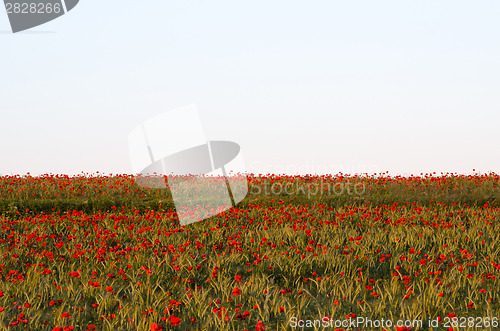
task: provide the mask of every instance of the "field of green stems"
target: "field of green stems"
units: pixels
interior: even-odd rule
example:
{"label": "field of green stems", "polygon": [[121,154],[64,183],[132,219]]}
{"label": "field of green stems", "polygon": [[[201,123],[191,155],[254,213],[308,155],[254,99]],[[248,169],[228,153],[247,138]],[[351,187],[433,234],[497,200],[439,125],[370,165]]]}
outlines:
{"label": "field of green stems", "polygon": [[0,176],[0,330],[309,330],[499,330],[500,304],[500,210],[499,176],[493,173],[482,175],[427,174],[405,177],[392,177],[385,173],[376,175],[288,176],[278,175],[248,176],[249,194],[235,207],[211,218],[180,227],[169,191],[139,187],[131,175],[31,176]]}

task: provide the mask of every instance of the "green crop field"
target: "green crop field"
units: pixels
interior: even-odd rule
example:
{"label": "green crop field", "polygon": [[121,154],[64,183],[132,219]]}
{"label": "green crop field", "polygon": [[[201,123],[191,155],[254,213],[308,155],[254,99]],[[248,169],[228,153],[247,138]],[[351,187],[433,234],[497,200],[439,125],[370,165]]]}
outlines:
{"label": "green crop field", "polygon": [[150,189],[137,186],[132,176],[47,176],[36,177],[0,176],[0,329],[11,330],[287,330],[294,329],[371,330],[494,330],[499,328],[500,229],[499,225],[500,177],[495,174],[462,176],[449,174],[396,177],[380,174],[360,176],[249,176],[249,195],[237,206],[214,217],[185,226],[180,226],[168,190]]}

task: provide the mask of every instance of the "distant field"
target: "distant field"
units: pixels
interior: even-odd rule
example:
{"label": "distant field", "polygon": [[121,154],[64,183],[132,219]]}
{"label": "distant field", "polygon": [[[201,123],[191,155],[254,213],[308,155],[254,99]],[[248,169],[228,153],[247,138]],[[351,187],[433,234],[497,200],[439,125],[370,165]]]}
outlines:
{"label": "distant field", "polygon": [[[494,174],[472,176],[442,175],[411,177],[379,176],[249,176],[249,194],[238,206],[215,217],[183,227],[179,226],[169,191],[136,186],[132,176],[84,176],[0,177],[0,329],[64,330],[283,330],[320,320],[330,330],[429,330],[428,320],[439,322],[439,330],[499,330],[500,229],[499,225],[500,177]],[[412,327],[352,325],[362,319],[412,322]],[[318,325],[306,329],[324,329]]]}

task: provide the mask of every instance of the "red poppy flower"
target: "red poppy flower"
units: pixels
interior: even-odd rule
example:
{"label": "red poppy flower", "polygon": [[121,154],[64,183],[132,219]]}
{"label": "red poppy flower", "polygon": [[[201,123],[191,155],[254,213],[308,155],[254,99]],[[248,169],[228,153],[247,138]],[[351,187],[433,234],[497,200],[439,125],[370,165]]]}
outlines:
{"label": "red poppy flower", "polygon": [[181,323],[181,319],[177,317],[174,315],[172,315],[170,319],[170,324],[173,325],[177,325]]}
{"label": "red poppy flower", "polygon": [[156,323],[154,323],[150,326],[150,330],[153,331],[163,330],[163,327],[160,325]]}

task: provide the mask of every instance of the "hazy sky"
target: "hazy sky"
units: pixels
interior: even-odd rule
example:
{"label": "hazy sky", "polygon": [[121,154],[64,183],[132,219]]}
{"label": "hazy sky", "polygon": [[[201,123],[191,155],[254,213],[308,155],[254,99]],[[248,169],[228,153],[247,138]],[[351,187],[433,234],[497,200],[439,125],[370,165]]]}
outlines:
{"label": "hazy sky", "polygon": [[395,174],[416,174],[435,171],[469,173],[473,170],[500,173],[500,1],[472,1],[401,0],[387,1],[209,0],[141,1],[119,0],[95,1],[81,0],[79,5],[63,17],[23,33],[12,34],[5,11],[0,12],[0,174],[101,172],[108,173],[131,173],[127,136],[135,126],[153,116],[184,105],[196,104],[208,139],[235,141],[241,145],[247,168],[251,172],[389,172]]}

